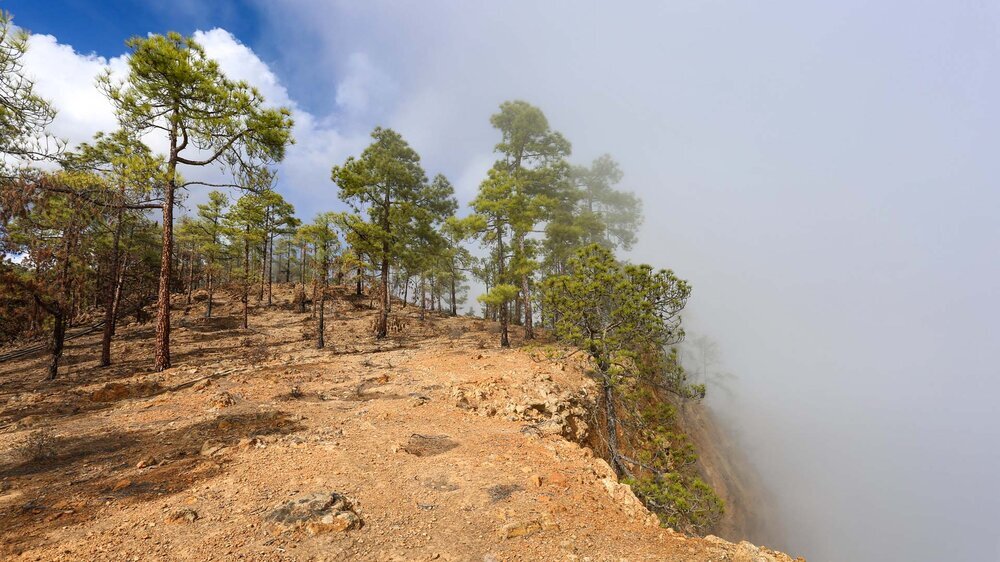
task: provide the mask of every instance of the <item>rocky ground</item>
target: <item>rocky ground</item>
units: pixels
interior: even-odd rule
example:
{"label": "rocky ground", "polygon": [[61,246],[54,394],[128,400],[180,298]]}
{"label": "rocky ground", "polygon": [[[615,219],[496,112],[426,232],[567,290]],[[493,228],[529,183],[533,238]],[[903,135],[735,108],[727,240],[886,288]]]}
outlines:
{"label": "rocky ground", "polygon": [[274,306],[255,309],[249,330],[238,329],[238,307],[222,298],[214,319],[203,319],[203,303],[175,305],[172,368],[162,373],[150,372],[153,323],[123,325],[114,349],[116,366],[97,368],[98,333],[70,341],[59,381],[43,383],[45,356],[0,363],[0,560],[655,560],[765,562],[792,560],[785,555],[744,543],[686,537],[661,526],[585,445],[596,393],[582,363],[549,341],[526,345],[515,337],[514,350],[498,349],[497,325],[471,318],[420,317],[411,307],[394,312],[391,337],[378,343],[370,336],[374,315],[367,300],[338,289],[328,311],[326,349],[313,349],[314,321],[292,310],[290,288],[277,288]]}

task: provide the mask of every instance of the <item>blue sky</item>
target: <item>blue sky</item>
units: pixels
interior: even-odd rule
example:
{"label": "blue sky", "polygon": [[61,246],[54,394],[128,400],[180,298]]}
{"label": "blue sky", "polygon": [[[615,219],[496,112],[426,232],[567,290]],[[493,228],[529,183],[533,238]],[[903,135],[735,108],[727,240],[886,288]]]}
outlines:
{"label": "blue sky", "polygon": [[227,72],[258,84],[270,100],[294,107],[297,142],[279,168],[280,189],[304,217],[339,206],[328,169],[361,149],[374,125],[393,126],[421,153],[428,175],[445,172],[467,203],[492,161],[496,136],[487,119],[503,100],[520,98],[539,105],[573,144],[573,162],[582,163],[609,151],[626,172],[622,186],[643,198],[647,220],[630,258],[673,269],[695,287],[685,320],[691,332],[715,337],[736,380],[737,400],[714,402],[735,424],[775,495],[782,535],[769,543],[816,560],[1000,560],[999,521],[1000,426],[995,407],[1000,375],[993,353],[1000,345],[1000,223],[995,216],[1000,206],[1000,3],[974,0],[947,2],[888,0],[729,2],[708,0],[495,2],[348,0],[113,2],[6,0],[18,23],[36,31],[28,68],[60,112],[55,131],[76,143],[115,123],[91,83],[104,64],[121,69],[125,37],[174,29],[196,35]]}
{"label": "blue sky", "polygon": [[254,45],[259,32],[259,13],[250,3],[239,0],[214,0],[202,2],[151,2],[147,0],[109,0],[100,2],[89,0],[4,0],[4,8],[15,14],[18,24],[36,33],[52,34],[84,53],[94,52],[106,57],[116,56],[122,52],[124,39],[132,36],[171,30],[189,34],[196,30],[223,27],[250,45]]}

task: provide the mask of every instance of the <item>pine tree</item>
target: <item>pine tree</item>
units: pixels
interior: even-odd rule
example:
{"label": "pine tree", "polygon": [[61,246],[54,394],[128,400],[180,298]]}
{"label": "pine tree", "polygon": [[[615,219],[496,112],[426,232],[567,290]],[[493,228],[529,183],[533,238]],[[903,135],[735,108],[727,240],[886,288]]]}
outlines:
{"label": "pine tree", "polygon": [[[28,32],[13,27],[13,19],[10,13],[0,10],[0,156],[8,156],[19,162],[44,160],[62,149],[62,143],[47,133],[46,129],[55,118],[55,111],[49,103],[35,93],[34,82],[24,73],[23,59],[28,47]],[[13,173],[7,168],[14,163],[0,157],[0,172],[6,177],[12,177]]]}
{"label": "pine tree", "polygon": [[228,197],[220,191],[211,191],[208,202],[197,206],[198,219],[197,223],[200,233],[200,250],[206,260],[206,280],[207,297],[205,317],[212,318],[214,294],[217,278],[219,274],[219,261],[223,253],[223,247],[224,221],[228,204]]}
{"label": "pine tree", "polygon": [[584,224],[584,244],[596,243],[613,250],[619,248],[630,251],[636,240],[636,231],[642,222],[641,201],[632,193],[616,190],[615,186],[622,180],[623,174],[618,164],[610,155],[605,154],[595,159],[590,167],[574,167],[571,175],[580,192],[581,207],[578,216]]}
{"label": "pine tree", "polygon": [[[533,339],[532,278],[538,264],[535,260],[535,244],[528,238],[538,223],[547,219],[558,200],[557,193],[564,188],[568,169],[565,159],[571,151],[570,143],[559,133],[551,130],[544,114],[537,108],[523,101],[510,101],[502,103],[499,112],[491,117],[491,124],[501,132],[501,142],[494,148],[500,156],[481,188],[473,208],[486,219],[486,230],[481,231],[496,247],[499,282],[484,298],[489,305],[499,307],[502,327],[501,346],[508,346],[509,303],[518,298],[518,318],[523,318],[526,339]],[[509,263],[504,241],[508,230],[510,239],[506,245],[510,252]]]}
{"label": "pine tree", "polygon": [[82,143],[75,152],[64,156],[63,165],[68,169],[94,172],[102,175],[109,189],[81,193],[90,203],[103,207],[109,214],[107,227],[111,234],[108,257],[99,285],[103,285],[104,325],[100,366],[111,365],[111,342],[116,330],[118,310],[127,267],[131,257],[122,247],[127,228],[141,218],[145,211],[159,207],[151,201],[161,193],[160,187],[163,183],[163,161],[152,154],[148,147],[128,131],[120,129],[111,134],[97,133],[92,143]]}
{"label": "pine tree", "polygon": [[325,306],[331,268],[340,252],[340,240],[336,225],[340,222],[341,218],[337,213],[328,212],[319,214],[311,224],[306,225],[301,228],[303,236],[311,240],[316,250],[315,255],[318,266],[317,273],[319,284],[318,292],[317,333],[316,348],[321,349],[325,347]]}
{"label": "pine tree", "polygon": [[[412,242],[421,224],[439,224],[454,211],[454,200],[440,195],[441,186],[428,183],[418,155],[399,134],[389,129],[377,128],[372,133],[373,143],[357,158],[351,157],[341,166],[332,167],[331,177],[338,187],[340,198],[351,206],[355,213],[344,217],[342,222],[349,231],[349,240],[357,255],[368,256],[377,267],[380,276],[378,300],[380,308],[375,330],[377,339],[387,337],[390,302],[390,269],[398,264]],[[367,214],[367,220],[360,215]]]}
{"label": "pine tree", "polygon": [[261,193],[261,199],[264,212],[264,245],[262,249],[262,260],[263,268],[260,296],[259,300],[263,300],[264,282],[266,277],[267,306],[271,306],[272,302],[273,260],[273,244],[275,236],[284,232],[289,228],[296,226],[297,220],[294,216],[294,207],[275,191],[270,189]]}
{"label": "pine tree", "polygon": [[[291,142],[290,133],[292,122],[288,108],[265,109],[263,95],[246,83],[229,80],[221,71],[217,63],[207,58],[203,48],[193,40],[176,33],[129,39],[128,75],[123,83],[113,83],[108,73],[100,83],[115,106],[122,127],[139,135],[154,134],[166,136],[168,147],[162,209],[163,238],[158,297],[157,332],[154,367],[158,372],[170,367],[170,283],[172,274],[173,221],[176,188],[205,184],[199,181],[183,181],[178,174],[178,165],[195,167],[221,164],[233,170],[239,178],[255,175],[264,165],[283,159],[285,147]],[[193,150],[199,155],[186,155]]]}
{"label": "pine tree", "polygon": [[8,209],[4,214],[4,236],[0,238],[0,254],[22,255],[21,263],[16,266],[5,264],[0,270],[0,280],[5,287],[15,287],[29,294],[34,302],[51,317],[50,358],[47,379],[52,380],[56,378],[68,325],[78,304],[75,289],[85,285],[90,265],[88,258],[94,245],[98,208],[75,193],[84,190],[103,189],[101,178],[93,174],[77,172],[60,172],[36,177],[32,181],[49,184],[49,188],[34,191],[33,196],[17,209]]}
{"label": "pine tree", "polygon": [[261,197],[258,193],[249,192],[239,198],[226,215],[224,223],[227,237],[236,244],[242,245],[242,270],[240,276],[242,312],[242,327],[247,330],[249,321],[249,295],[252,282],[251,259],[251,248],[258,248],[264,242],[264,205]]}
{"label": "pine tree", "polygon": [[602,385],[610,462],[619,475],[631,475],[627,463],[635,461],[624,456],[618,447],[619,415],[616,404],[623,389],[638,379],[650,380],[659,385],[670,356],[665,348],[681,341],[684,335],[680,314],[690,294],[690,286],[667,270],[656,271],[648,265],[629,265],[618,262],[607,248],[595,244],[581,248],[568,264],[568,274],[549,277],[543,283],[543,299],[547,307],[556,314],[555,329],[557,336],[587,352],[595,364]]}

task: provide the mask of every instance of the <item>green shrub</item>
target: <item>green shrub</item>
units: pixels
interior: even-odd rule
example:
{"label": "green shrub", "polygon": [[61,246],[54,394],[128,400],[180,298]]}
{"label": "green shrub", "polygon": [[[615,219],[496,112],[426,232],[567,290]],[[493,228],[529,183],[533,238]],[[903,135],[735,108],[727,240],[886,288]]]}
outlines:
{"label": "green shrub", "polygon": [[642,476],[625,479],[624,483],[630,485],[635,493],[647,506],[650,510],[657,514],[663,524],[680,531],[693,534],[706,534],[721,518],[725,509],[723,501],[699,476],[673,472],[655,476]]}

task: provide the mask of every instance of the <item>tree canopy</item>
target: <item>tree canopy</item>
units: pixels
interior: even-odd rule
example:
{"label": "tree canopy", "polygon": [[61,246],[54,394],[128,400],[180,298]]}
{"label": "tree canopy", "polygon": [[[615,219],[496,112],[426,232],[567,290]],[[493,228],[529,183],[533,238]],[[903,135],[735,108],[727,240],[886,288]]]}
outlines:
{"label": "tree canopy", "polygon": [[52,123],[56,112],[50,104],[36,93],[34,81],[24,74],[23,58],[28,48],[28,34],[24,30],[15,28],[11,14],[0,9],[0,172],[9,175],[8,167],[20,161],[36,161],[49,157],[62,148],[62,143],[47,133],[46,128]]}

